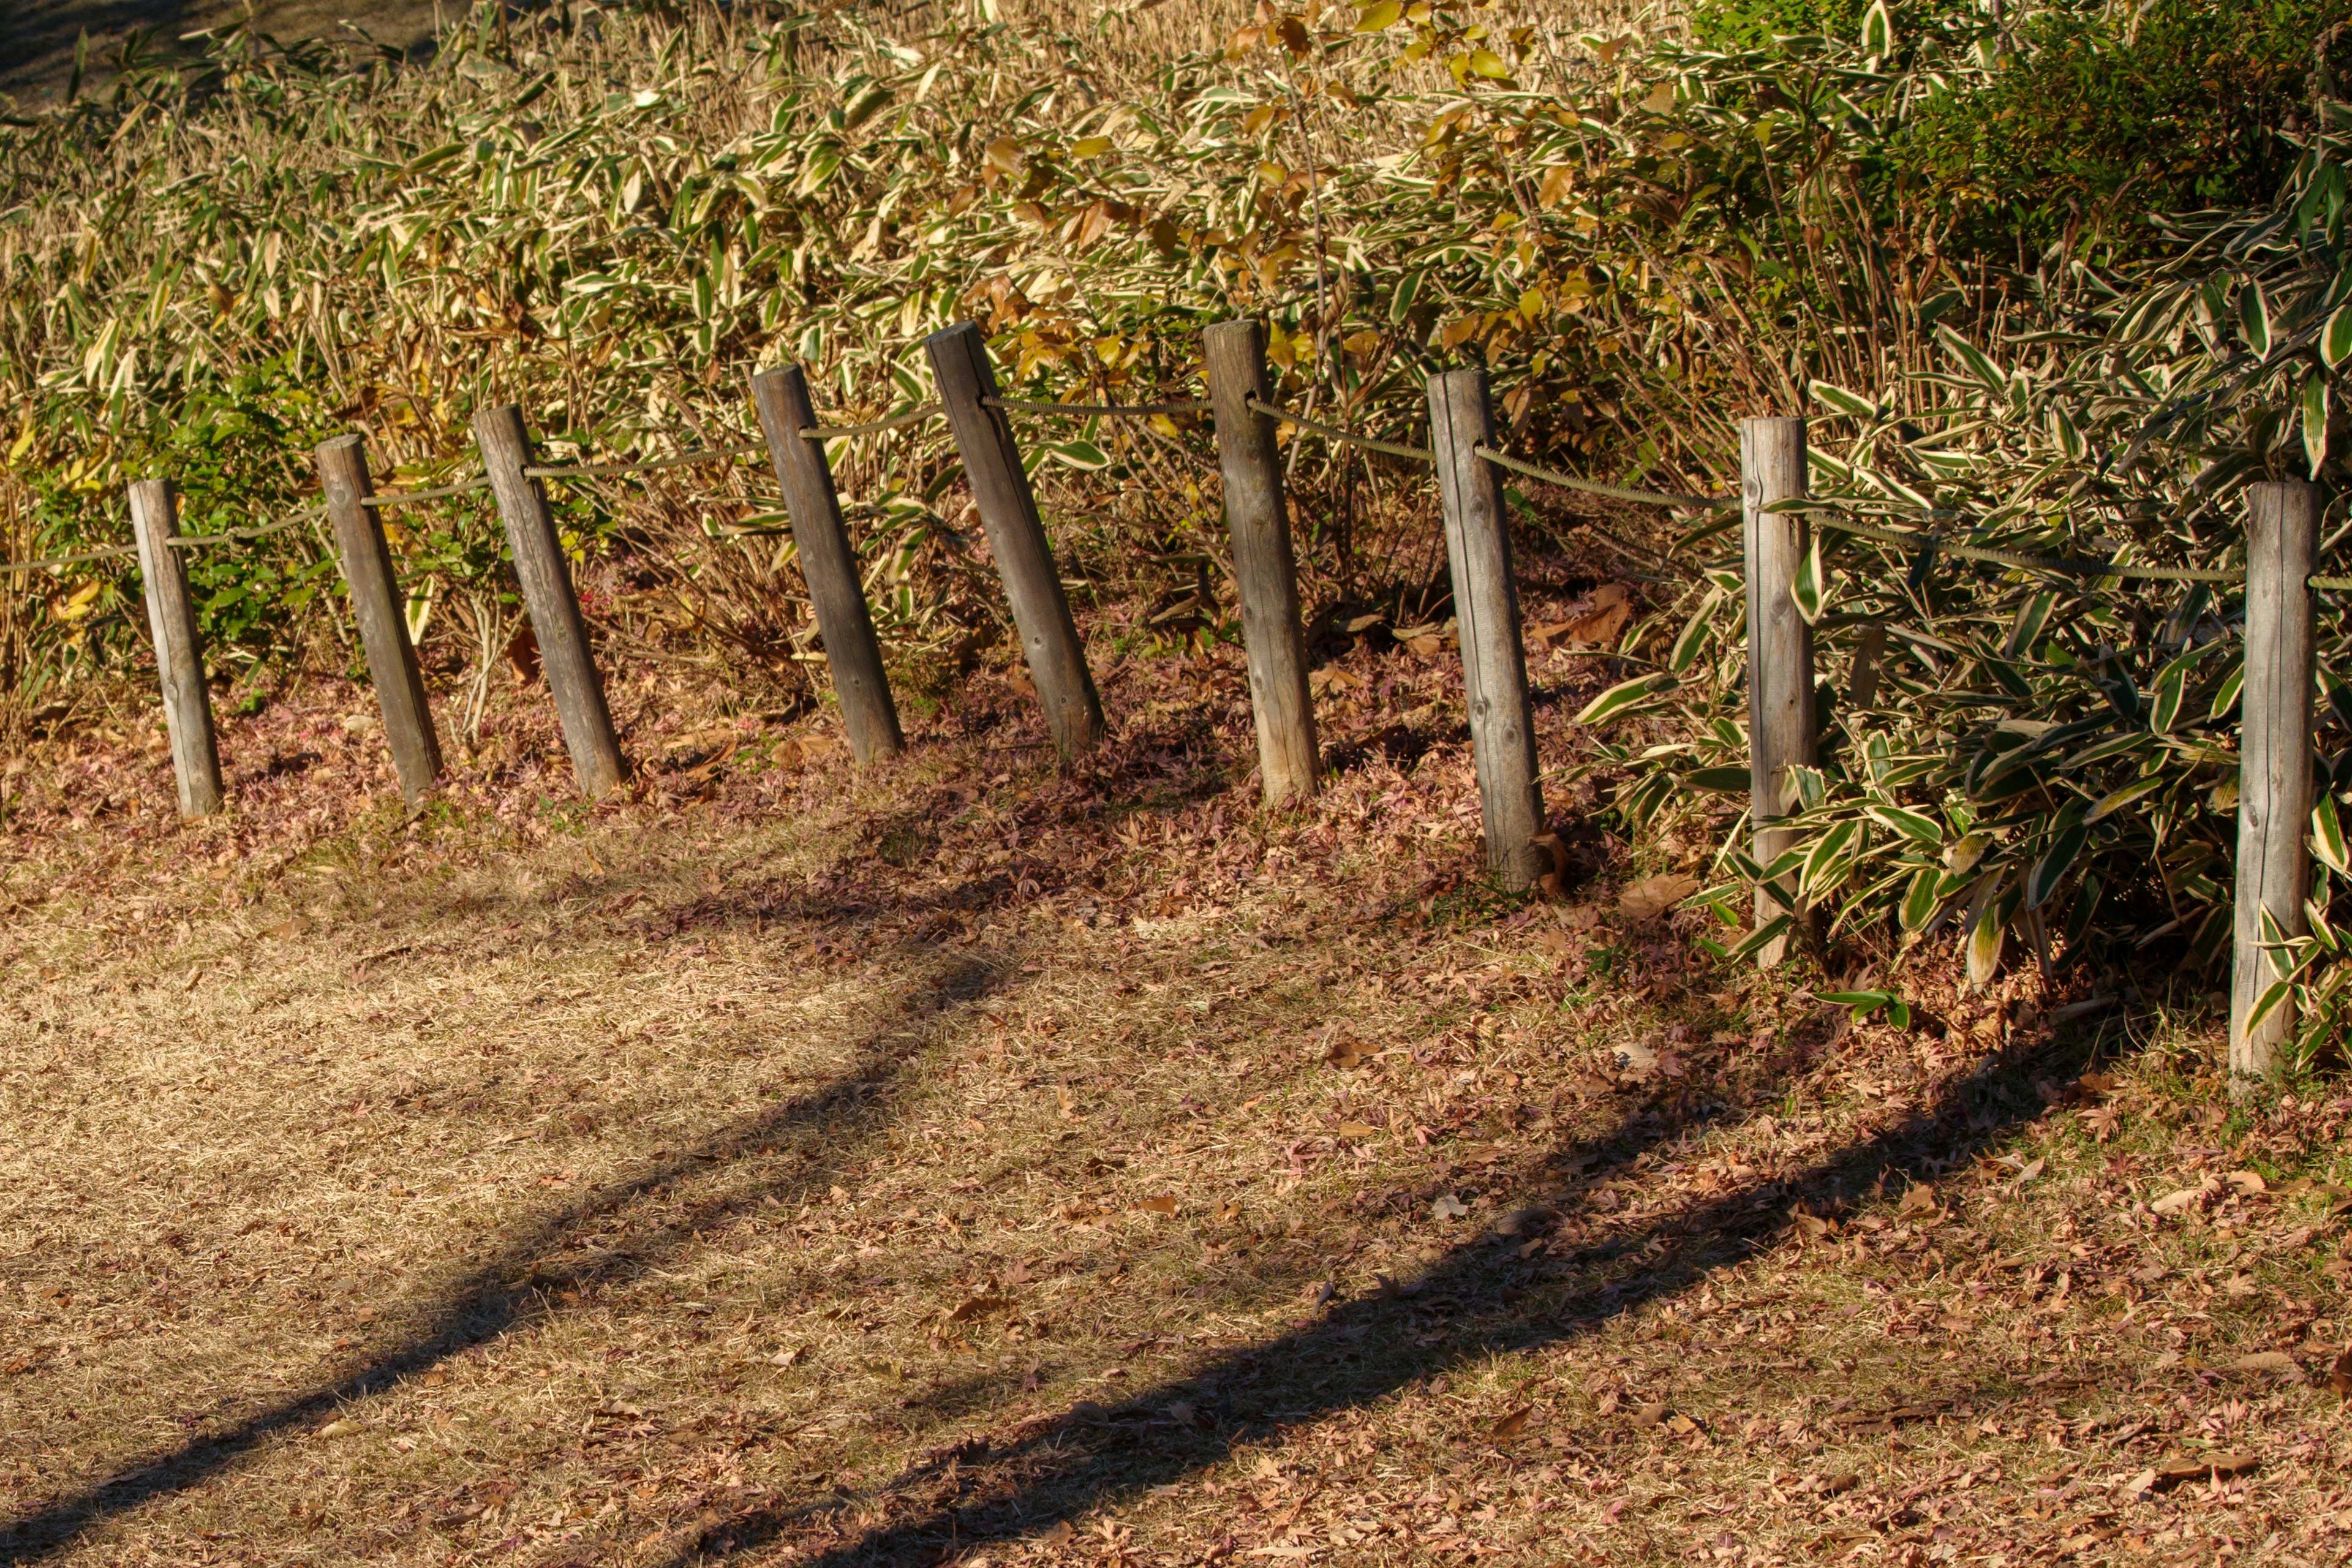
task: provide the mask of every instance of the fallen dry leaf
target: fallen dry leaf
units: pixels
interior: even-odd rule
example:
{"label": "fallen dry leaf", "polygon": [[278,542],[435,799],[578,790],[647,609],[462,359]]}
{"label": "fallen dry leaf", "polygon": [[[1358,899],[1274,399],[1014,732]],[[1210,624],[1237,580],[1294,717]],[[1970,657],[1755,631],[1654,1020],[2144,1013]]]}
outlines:
{"label": "fallen dry leaf", "polygon": [[1896,1213],[1906,1215],[1932,1212],[1939,1206],[1936,1192],[1932,1185],[1918,1182],[1908,1187],[1897,1205]]}
{"label": "fallen dry leaf", "polygon": [[1433,1216],[1441,1220],[1451,1220],[1468,1215],[1470,1208],[1451,1192],[1440,1195],[1432,1203]]}
{"label": "fallen dry leaf", "polygon": [[1337,1131],[1341,1139],[1359,1142],[1370,1139],[1377,1135],[1381,1129],[1363,1122],[1349,1121],[1340,1124]]}
{"label": "fallen dry leaf", "polygon": [[2241,1170],[2228,1173],[2221,1179],[2241,1195],[2255,1195],[2264,1194],[2268,1190],[2264,1180],[2259,1173],[2250,1170]]}
{"label": "fallen dry leaf", "polygon": [[949,1313],[949,1321],[956,1322],[969,1321],[1010,1308],[1012,1302],[1007,1298],[990,1296],[977,1296],[965,1300]]}
{"label": "fallen dry leaf", "polygon": [[1697,891],[1700,886],[1698,879],[1683,873],[1663,873],[1642,879],[1625,888],[1620,895],[1619,910],[1634,921],[1645,921],[1655,918]]}
{"label": "fallen dry leaf", "polygon": [[326,1425],[320,1429],[317,1436],[323,1439],[336,1439],[357,1433],[362,1429],[361,1423],[348,1418],[340,1418]]}
{"label": "fallen dry leaf", "polygon": [[1653,1403],[1643,1404],[1635,1412],[1632,1418],[1633,1425],[1640,1427],[1653,1427],[1663,1424],[1669,1414],[1669,1407],[1664,1403]]}
{"label": "fallen dry leaf", "polygon": [[1516,1438],[1523,1432],[1532,1414],[1533,1405],[1527,1405],[1505,1415],[1496,1422],[1489,1433],[1490,1439],[1498,1442],[1507,1442]]}
{"label": "fallen dry leaf", "polygon": [[1344,1070],[1353,1070],[1375,1055],[1372,1049],[1350,1034],[1342,1033],[1329,1044],[1323,1054],[1323,1060]]}
{"label": "fallen dry leaf", "polygon": [[2287,1377],[2298,1382],[2304,1380],[2305,1375],[2300,1365],[2292,1355],[2282,1352],[2260,1352],[2240,1356],[2230,1363],[2231,1370],[2238,1372]]}
{"label": "fallen dry leaf", "polygon": [[1139,1201],[1134,1205],[1137,1210],[1171,1216],[1179,1211],[1179,1201],[1175,1194],[1171,1194],[1152,1196]]}
{"label": "fallen dry leaf", "polygon": [[2201,1189],[2189,1188],[2174,1191],[2155,1200],[2150,1205],[2152,1211],[2160,1215],[2174,1215],[2181,1213],[2195,1205],[2203,1194]]}
{"label": "fallen dry leaf", "polygon": [[2226,1476],[2250,1471],[2259,1467],[2259,1458],[2250,1451],[2238,1450],[2196,1458],[2176,1458],[2160,1463],[2154,1468],[2157,1485],[2167,1486],[2213,1476]]}
{"label": "fallen dry leaf", "polygon": [[2352,1349],[2347,1349],[2338,1354],[2331,1367],[2329,1377],[2329,1387],[2342,1397],[2352,1398]]}

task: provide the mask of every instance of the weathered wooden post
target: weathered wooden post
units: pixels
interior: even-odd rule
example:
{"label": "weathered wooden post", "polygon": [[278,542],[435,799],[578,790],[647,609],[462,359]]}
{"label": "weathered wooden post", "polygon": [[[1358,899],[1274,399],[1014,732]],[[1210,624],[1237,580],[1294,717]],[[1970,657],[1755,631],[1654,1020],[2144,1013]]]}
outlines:
{"label": "weathered wooden post", "polygon": [[1263,326],[1253,319],[1211,325],[1204,334],[1206,360],[1260,758],[1264,798],[1268,805],[1308,798],[1317,789],[1319,760],[1283,479],[1272,418],[1250,408],[1250,398],[1271,402]]}
{"label": "weathered wooden post", "polygon": [[2246,1026],[2250,1010],[2276,977],[2264,950],[2262,914],[2266,910],[2287,936],[2303,936],[2309,869],[2304,837],[2313,806],[2314,605],[2307,580],[2313,571],[2322,501],[2316,486],[2290,480],[2250,485],[2242,695],[2242,745],[2230,1055],[2232,1085],[2242,1088],[2273,1069],[2280,1046],[2295,1029],[2292,1002],[2275,1008],[2252,1028]]}
{"label": "weathered wooden post", "polygon": [[978,324],[966,321],[933,333],[925,342],[940,396],[1021,637],[1029,669],[1060,756],[1066,762],[1099,743],[1106,731],[1101,707],[1020,454],[1003,410],[990,404],[999,394]]}
{"label": "weathered wooden post", "polygon": [[625,770],[556,527],[541,483],[523,473],[532,457],[520,406],[506,405],[478,409],[472,421],[478,447],[499,510],[541,660],[580,787],[591,799],[599,798],[622,783]]}
{"label": "weathered wooden post", "polygon": [[368,499],[373,494],[363,437],[351,433],[322,443],[315,451],[328,510],[389,745],[405,803],[413,807],[429,792],[441,770],[443,759],[383,531]]}
{"label": "weathered wooden post", "polygon": [[[1768,511],[1772,503],[1801,499],[1808,494],[1807,447],[1802,418],[1746,418],[1740,425],[1744,547],[1748,630],[1748,663],[1751,759],[1751,854],[1759,865],[1767,865],[1796,841],[1795,831],[1771,826],[1785,815],[1793,792],[1787,770],[1816,762],[1816,723],[1811,627],[1797,606],[1792,590],[1810,545],[1809,521],[1801,511]],[[1782,912],[1782,906],[1761,889],[1756,893],[1754,917],[1759,927]],[[1784,936],[1758,950],[1759,965],[1769,968],[1780,962],[1788,946]]]}
{"label": "weathered wooden post", "polygon": [[1543,816],[1520,621],[1500,472],[1475,452],[1492,442],[1492,417],[1486,372],[1474,368],[1442,374],[1427,380],[1433,448],[1440,489],[1476,776],[1479,784],[1487,863],[1513,889],[1533,886],[1545,867],[1532,839],[1543,831]]}
{"label": "weathered wooden post", "polygon": [[801,568],[813,603],[831,678],[856,762],[862,764],[901,752],[905,744],[855,555],[844,524],[834,479],[822,444],[800,433],[818,425],[801,366],[789,365],[755,374],[751,381],[754,402],[776,477],[782,488]]}
{"label": "weathered wooden post", "polygon": [[217,812],[223,805],[223,787],[196,617],[182,551],[172,542],[179,536],[175,489],[169,479],[146,479],[131,484],[128,494],[174,771],[178,808],[184,818],[199,818]]}

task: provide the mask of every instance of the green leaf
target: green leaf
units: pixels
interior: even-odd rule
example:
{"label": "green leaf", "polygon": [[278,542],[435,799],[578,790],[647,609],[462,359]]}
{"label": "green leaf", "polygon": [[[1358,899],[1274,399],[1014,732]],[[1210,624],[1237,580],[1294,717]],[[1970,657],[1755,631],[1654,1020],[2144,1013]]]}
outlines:
{"label": "green leaf", "polygon": [[2009,390],[2009,378],[1979,350],[1947,325],[1939,324],[1936,330],[1937,340],[1956,358],[1990,391],[1998,395],[2005,396]]}
{"label": "green leaf", "polygon": [[2244,673],[2243,662],[2242,656],[2226,675],[2214,695],[2210,709],[2210,717],[2217,721],[2225,716],[2237,702],[2243,684]]}
{"label": "green leaf", "polygon": [[1672,674],[1658,673],[1636,678],[1617,683],[1602,692],[1576,716],[1575,722],[1586,725],[1596,725],[1624,715],[1643,706],[1659,694],[1675,689],[1679,683]]}
{"label": "green leaf", "polygon": [[1704,647],[1706,634],[1712,623],[1712,615],[1723,599],[1722,591],[1718,588],[1711,590],[1678,636],[1668,656],[1667,669],[1677,675],[1685,673],[1697,659]]}
{"label": "green leaf", "polygon": [[1842,414],[1866,420],[1875,419],[1879,412],[1875,405],[1866,398],[1831,383],[1815,380],[1811,384],[1811,392],[1815,400]]}
{"label": "green leaf", "polygon": [[2325,363],[2331,371],[2342,364],[2348,356],[2352,356],[2352,302],[2347,302],[2337,309],[2326,321],[2320,338],[2320,353]]}
{"label": "green leaf", "polygon": [[1898,916],[1902,929],[1907,932],[1915,932],[1924,929],[1933,916],[1938,902],[1937,887],[1940,880],[1939,873],[1933,868],[1924,868],[1914,875],[1899,906]]}
{"label": "green leaf", "polygon": [[2261,993],[2249,1011],[2243,1029],[2250,1035],[2291,997],[2294,987],[2293,981],[2281,979],[2274,981]]}
{"label": "green leaf", "polygon": [[2085,825],[2098,822],[2167,784],[2170,780],[2162,773],[2137,779],[2108,793],[2093,805],[2084,819]]}
{"label": "green leaf", "polygon": [[2084,823],[2078,823],[2055,834],[2049,847],[2031,869],[2026,885],[2026,908],[2039,908],[2052,896],[2079,858],[2089,839],[2089,828]]}
{"label": "green leaf", "polygon": [[1998,968],[2005,937],[2005,926],[1998,917],[1998,900],[1993,900],[1978,915],[1969,931],[1967,947],[1967,971],[1971,986],[1980,988],[1990,984]]}
{"label": "green leaf", "polygon": [[2168,662],[2157,677],[2152,687],[2149,728],[2158,734],[2170,732],[2177,723],[2185,696],[2188,679],[2194,668],[2216,644],[2208,644],[2188,650]]}
{"label": "green leaf", "polygon": [[1824,608],[1825,590],[1820,536],[1816,533],[1791,584],[1791,596],[1800,613],[1809,625],[1817,623]]}
{"label": "green leaf", "polygon": [[2247,346],[2257,356],[2268,354],[2271,342],[2271,318],[2265,292],[2258,279],[2248,283],[2240,299],[2240,322]]}
{"label": "green leaf", "polygon": [[2348,852],[2345,832],[2340,822],[2335,796],[2332,793],[2322,795],[2311,816],[2315,849],[2319,858],[2331,870],[2352,879],[2352,852]]}
{"label": "green leaf", "polygon": [[1045,453],[1058,463],[1083,471],[1094,471],[1108,467],[1110,458],[1093,443],[1082,440],[1072,440],[1045,445]]}
{"label": "green leaf", "polygon": [[1883,59],[1895,54],[1895,33],[1886,0],[1873,0],[1861,20],[1860,41],[1864,55]]}
{"label": "green leaf", "polygon": [[1686,784],[1700,789],[1728,792],[1748,792],[1752,783],[1750,770],[1745,766],[1720,766],[1696,770],[1685,776]]}
{"label": "green leaf", "polygon": [[2030,595],[2019,606],[2003,648],[2003,658],[2014,659],[2027,655],[2039,639],[2057,597],[2056,590],[2044,590]]}
{"label": "green leaf", "polygon": [[1784,912],[1758,928],[1746,938],[1727,951],[1724,955],[1727,961],[1738,962],[1752,955],[1786,932],[1791,926],[1794,916]]}
{"label": "green leaf", "polygon": [[2327,453],[2328,390],[2326,377],[2314,373],[2305,381],[2301,403],[2302,434],[2311,478],[2316,479]]}
{"label": "green leaf", "polygon": [[1944,837],[1940,826],[1929,816],[1889,804],[1871,804],[1863,807],[1868,816],[1907,838],[1931,847],[1940,847]]}

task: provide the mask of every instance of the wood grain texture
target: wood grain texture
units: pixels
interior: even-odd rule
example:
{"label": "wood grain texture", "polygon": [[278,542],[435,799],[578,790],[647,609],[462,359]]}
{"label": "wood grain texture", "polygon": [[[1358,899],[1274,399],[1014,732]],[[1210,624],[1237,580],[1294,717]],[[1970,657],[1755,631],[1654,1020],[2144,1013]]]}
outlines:
{"label": "wood grain texture", "polygon": [[413,808],[428,794],[442,769],[443,758],[405,616],[405,608],[379,518],[363,501],[372,492],[363,437],[353,434],[330,439],[316,449],[316,458],[345,580],[404,802]]}
{"label": "wood grain texture", "polygon": [[904,752],[905,742],[854,552],[841,514],[837,492],[822,442],[802,437],[800,431],[818,426],[802,368],[795,363],[758,374],[751,378],[753,399],[777,479],[782,489],[802,573],[814,606],[832,682],[856,759],[861,765]]}
{"label": "wood grain texture", "polygon": [[[1811,543],[1807,521],[1800,512],[1776,513],[1764,510],[1774,502],[1804,498],[1809,489],[1804,421],[1792,418],[1748,418],[1740,424],[1744,549],[1748,616],[1748,662],[1751,758],[1751,854],[1759,866],[1768,864],[1797,840],[1794,831],[1771,826],[1785,814],[1790,793],[1789,768],[1815,764],[1817,751],[1811,627],[1799,612],[1792,589]],[[1754,917],[1759,926],[1783,912],[1782,906],[1760,889],[1755,896]],[[1788,944],[1783,937],[1759,950],[1759,965],[1769,968],[1781,962]]]}
{"label": "wood grain texture", "polygon": [[2246,1022],[2254,1002],[2275,977],[2262,944],[2264,909],[2290,936],[2305,935],[2309,866],[2304,837],[2313,806],[2314,605],[2306,580],[2313,570],[2323,500],[2318,488],[2301,480],[2250,485],[2244,677],[2241,697],[2242,744],[2230,1054],[2233,1083],[2270,1074],[2295,1024],[2291,1002],[2249,1030]]}
{"label": "wood grain texture", "polygon": [[1304,800],[1316,793],[1320,768],[1291,538],[1274,420],[1249,408],[1250,398],[1271,402],[1263,326],[1253,319],[1213,324],[1204,334],[1206,361],[1261,765],[1263,797],[1268,805]]}
{"label": "wood grain texture", "polygon": [[925,342],[940,395],[1010,604],[1028,668],[1058,752],[1066,762],[1099,744],[1107,731],[1102,710],[1031,487],[1004,411],[986,402],[1000,395],[978,324],[967,321],[932,333]]}
{"label": "wood grain texture", "polygon": [[1488,864],[1508,888],[1531,887],[1543,870],[1541,853],[1530,841],[1543,830],[1543,812],[1517,592],[1500,473],[1474,451],[1494,442],[1486,373],[1469,368],[1431,377],[1427,384],[1433,446],[1440,490]]}
{"label": "wood grain texture", "polygon": [[531,462],[530,446],[519,405],[504,405],[478,409],[472,421],[478,447],[499,510],[541,658],[580,787],[590,799],[600,798],[623,782],[625,769],[560,539],[541,484],[522,472]]}
{"label": "wood grain texture", "polygon": [[202,818],[221,810],[224,795],[215,730],[203,665],[200,636],[182,551],[169,542],[179,536],[175,489],[168,479],[147,479],[129,486],[129,500],[173,767],[178,807],[183,818]]}

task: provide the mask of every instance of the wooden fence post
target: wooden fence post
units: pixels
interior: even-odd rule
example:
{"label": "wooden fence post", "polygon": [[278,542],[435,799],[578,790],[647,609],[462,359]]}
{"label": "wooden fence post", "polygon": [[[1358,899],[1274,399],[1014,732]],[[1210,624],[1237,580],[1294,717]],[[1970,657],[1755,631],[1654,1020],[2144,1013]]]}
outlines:
{"label": "wooden fence post", "polygon": [[1318,785],[1319,754],[1310,696],[1292,544],[1274,420],[1249,408],[1249,400],[1272,401],[1265,368],[1264,327],[1253,319],[1211,325],[1204,333],[1206,362],[1261,764],[1263,796],[1269,806],[1312,796]]}
{"label": "wooden fence post", "polygon": [[414,808],[430,790],[442,768],[443,759],[383,531],[374,510],[365,503],[372,491],[363,437],[351,433],[322,443],[315,451],[328,512],[334,531],[344,574],[404,802]]}
{"label": "wooden fence post", "polygon": [[223,787],[196,617],[182,551],[170,542],[178,537],[176,490],[168,479],[135,481],[129,488],[129,499],[175,777],[177,804],[184,819],[204,817],[222,809]]}
{"label": "wooden fence post", "polygon": [[[1784,815],[1792,792],[1787,769],[1815,764],[1817,742],[1811,627],[1800,613],[1791,591],[1810,544],[1809,521],[1801,511],[1774,512],[1764,510],[1773,503],[1808,495],[1806,426],[1801,418],[1747,418],[1740,425],[1744,549],[1748,634],[1748,665],[1751,765],[1751,854],[1759,866],[1768,864],[1797,840],[1794,831],[1770,826]],[[1759,927],[1782,912],[1781,906],[1759,888],[1753,914]],[[1766,944],[1757,954],[1762,967],[1780,963],[1787,947],[1785,937]]]}
{"label": "wooden fence post", "polygon": [[1493,441],[1486,373],[1475,367],[1432,376],[1427,383],[1432,439],[1443,509],[1475,769],[1480,793],[1487,862],[1513,889],[1532,886],[1542,870],[1532,839],[1543,830],[1543,810],[1504,495],[1499,471],[1474,450]]}
{"label": "wooden fence post", "polygon": [[829,670],[856,760],[862,764],[903,752],[905,742],[864,592],[858,564],[842,519],[835,486],[822,444],[800,434],[818,425],[800,365],[789,365],[755,374],[751,380],[754,402],[776,477],[782,488],[802,572],[813,603]]}
{"label": "wooden fence post", "polygon": [[593,800],[620,784],[625,771],[563,552],[541,483],[523,473],[532,457],[520,406],[507,404],[477,410],[473,430],[505,526],[523,596],[580,788]]}
{"label": "wooden fence post", "polygon": [[2313,571],[2322,502],[2316,486],[2293,479],[2249,486],[2248,575],[2245,608],[2241,768],[2230,1057],[2231,1082],[2240,1087],[2270,1072],[2295,1026],[2292,1003],[2276,1007],[2256,1028],[2245,1026],[2251,1007],[2275,977],[2262,945],[2262,912],[2266,910],[2288,936],[2303,936],[2309,869],[2304,837],[2313,805],[2314,604],[2306,580]]}
{"label": "wooden fence post", "polygon": [[1100,704],[1019,451],[1003,410],[989,403],[999,395],[980,327],[967,321],[932,333],[925,342],[939,390],[1021,637],[1029,669],[1060,756],[1066,762],[1098,744],[1107,731]]}

